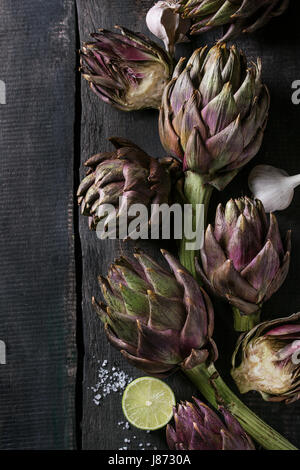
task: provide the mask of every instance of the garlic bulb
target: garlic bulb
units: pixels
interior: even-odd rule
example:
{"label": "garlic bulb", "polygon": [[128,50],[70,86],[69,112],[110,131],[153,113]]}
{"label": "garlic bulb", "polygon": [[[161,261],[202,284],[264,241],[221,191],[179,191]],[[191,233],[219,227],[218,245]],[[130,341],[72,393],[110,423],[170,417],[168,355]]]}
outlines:
{"label": "garlic bulb", "polygon": [[248,181],[249,187],[255,198],[260,200],[263,204],[266,212],[273,212],[286,209],[291,204],[294,194],[294,190],[300,183],[300,175],[290,176],[283,170],[269,165],[258,165],[250,173]]}
{"label": "garlic bulb", "polygon": [[157,37],[163,41],[166,49],[172,56],[174,53],[175,44],[179,42],[185,42],[188,40],[185,35],[189,30],[191,22],[189,19],[183,19],[176,11],[179,6],[177,0],[167,0],[163,1],[158,1],[148,12],[146,18],[146,22],[149,30]]}

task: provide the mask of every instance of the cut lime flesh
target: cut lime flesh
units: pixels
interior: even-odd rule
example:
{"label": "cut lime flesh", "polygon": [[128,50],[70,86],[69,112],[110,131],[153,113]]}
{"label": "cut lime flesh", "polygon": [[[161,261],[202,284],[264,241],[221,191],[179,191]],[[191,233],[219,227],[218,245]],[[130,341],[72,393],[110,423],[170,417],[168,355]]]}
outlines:
{"label": "cut lime flesh", "polygon": [[139,429],[148,430],[156,430],[165,426],[171,420],[173,413],[173,407],[175,404],[175,397],[173,392],[169,386],[161,380],[151,377],[141,377],[130,383],[125,389],[122,400],[122,406],[123,412],[128,422]]}

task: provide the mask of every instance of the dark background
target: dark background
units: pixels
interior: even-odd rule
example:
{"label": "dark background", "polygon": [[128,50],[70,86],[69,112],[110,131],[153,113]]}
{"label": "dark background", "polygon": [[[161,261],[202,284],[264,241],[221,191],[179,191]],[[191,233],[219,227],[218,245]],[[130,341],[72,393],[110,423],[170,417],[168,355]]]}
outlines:
{"label": "dark background", "polygon": [[[0,105],[0,338],[7,344],[7,365],[0,365],[0,449],[116,449],[127,445],[129,449],[136,449],[149,443],[149,448],[166,449],[163,431],[148,434],[133,429],[125,430],[118,423],[123,420],[120,395],[113,392],[95,406],[91,387],[97,383],[97,371],[103,360],[108,360],[107,370],[117,366],[134,378],[144,374],[127,365],[118,353],[107,344],[102,327],[91,306],[91,295],[100,295],[96,280],[99,273],[106,274],[108,264],[119,252],[132,250],[133,244],[98,241],[94,233],[89,232],[86,218],[79,217],[74,195],[79,179],[83,174],[81,163],[94,153],[110,149],[108,137],[117,135],[131,139],[153,156],[164,156],[157,132],[157,111],[145,111],[126,114],[110,108],[94,96],[79,76],[77,51],[82,41],[88,40],[90,33],[101,27],[110,28],[118,24],[146,33],[145,14],[153,2],[149,0],[25,0],[0,0],[0,77],[7,85],[7,105]],[[271,92],[271,111],[263,146],[259,154],[235,179],[223,193],[214,193],[210,211],[211,218],[217,203],[230,197],[248,193],[247,178],[252,167],[259,163],[268,163],[283,168],[292,175],[300,172],[298,160],[300,145],[299,117],[300,107],[291,104],[292,82],[300,78],[299,4],[294,0],[285,15],[273,21],[257,34],[240,38],[236,42],[246,53],[249,59],[262,58],[264,79]],[[277,216],[283,233],[290,227],[293,231],[293,248],[291,268],[286,282],[264,307],[264,318],[287,315],[299,311],[300,195],[297,191],[292,206]],[[290,405],[264,403],[256,393],[250,393],[242,399],[264,419],[300,447],[300,402]],[[217,366],[226,380],[234,387],[228,375],[231,354],[236,337],[233,332],[230,308],[224,303],[214,301],[216,314],[216,340],[221,354]],[[190,399],[195,391],[184,376],[178,374],[168,379],[178,399]],[[178,55],[188,56],[195,47],[207,43],[211,45],[221,36],[221,30],[199,37],[191,43],[178,48]],[[158,256],[158,244],[143,243],[143,249]]]}

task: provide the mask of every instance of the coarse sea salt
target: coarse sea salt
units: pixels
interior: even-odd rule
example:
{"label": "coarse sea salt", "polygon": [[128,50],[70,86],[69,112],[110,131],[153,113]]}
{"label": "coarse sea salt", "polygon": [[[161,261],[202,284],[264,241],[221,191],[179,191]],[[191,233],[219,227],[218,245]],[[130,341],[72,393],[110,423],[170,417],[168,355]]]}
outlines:
{"label": "coarse sea salt", "polygon": [[[114,364],[110,367],[107,359],[102,361],[98,360],[97,381],[94,386],[89,387],[87,388],[93,392],[93,401],[96,406],[100,405],[106,397],[112,393],[117,393],[122,394],[128,384],[134,379],[124,371]],[[144,442],[137,442],[137,437],[131,429],[129,422],[125,421],[118,421],[117,424],[122,431],[126,433],[126,437],[123,437],[123,443],[120,445],[119,450],[129,450],[131,445],[136,449],[142,450],[152,448],[157,451],[157,447],[153,446],[150,442],[142,443]],[[150,434],[150,431],[146,431],[147,434]]]}
{"label": "coarse sea salt", "polygon": [[[98,406],[104,398],[112,393],[122,393],[126,387],[133,379],[124,371],[114,365],[110,370],[108,366],[108,360],[104,360],[97,370],[97,383],[90,388],[94,394],[93,400],[94,404]],[[128,429],[127,424],[126,422],[126,429]],[[99,363],[102,361],[98,361]]]}

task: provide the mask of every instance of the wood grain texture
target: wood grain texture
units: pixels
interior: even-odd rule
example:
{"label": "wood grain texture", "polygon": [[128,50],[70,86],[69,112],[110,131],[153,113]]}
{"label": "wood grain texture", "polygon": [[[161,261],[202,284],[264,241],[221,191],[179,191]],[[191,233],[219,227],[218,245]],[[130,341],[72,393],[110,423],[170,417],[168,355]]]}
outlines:
{"label": "wood grain texture", "polygon": [[75,6],[73,0],[36,0],[32,2],[0,0],[0,35],[0,77],[7,85],[7,105],[0,105],[0,237],[0,337],[7,344],[7,365],[0,365],[0,449],[72,449],[75,442],[75,386],[76,364],[75,325],[76,308],[73,224],[73,176],[75,100]]}
{"label": "wood grain texture", "polygon": [[[143,374],[129,366],[123,359],[107,342],[102,327],[91,306],[91,295],[100,296],[97,280],[97,274],[106,274],[109,264],[121,250],[131,251],[133,246],[110,242],[99,242],[94,233],[89,232],[86,219],[82,217],[79,221],[83,260],[83,313],[85,353],[84,362],[82,438],[83,449],[117,449],[124,446],[124,438],[131,438],[128,449],[139,449],[139,443],[148,443],[161,449],[166,449],[164,431],[148,434],[134,430],[124,431],[117,423],[123,419],[119,393],[112,393],[96,406],[93,402],[94,392],[90,389],[97,381],[98,361],[108,360],[108,369],[116,364],[135,378]],[[211,217],[219,200],[225,201],[230,197],[248,193],[247,178],[251,167],[258,163],[270,163],[284,168],[291,173],[299,173],[298,155],[300,146],[299,121],[300,108],[291,103],[291,84],[300,74],[299,40],[297,30],[298,6],[294,2],[285,16],[274,21],[262,31],[252,36],[245,36],[236,42],[243,48],[251,60],[260,55],[264,66],[263,76],[270,89],[272,99],[271,114],[263,147],[255,161],[248,165],[222,194],[215,192],[210,210]],[[125,114],[102,103],[88,88],[87,84],[82,82],[82,116],[81,141],[82,163],[94,153],[107,150],[111,147],[107,140],[112,134],[132,139],[153,156],[162,156],[163,152],[157,132],[157,112],[147,111]],[[153,2],[149,0],[102,0],[100,5],[99,0],[77,0],[80,41],[87,41],[90,33],[101,27],[111,29],[116,23],[138,31],[146,32],[144,17]],[[298,310],[300,305],[299,276],[300,230],[300,195],[296,194],[294,202],[288,210],[278,216],[283,231],[291,227],[293,231],[293,261],[288,279],[279,292],[264,307],[264,318],[289,314]],[[294,443],[300,445],[300,402],[287,406],[280,404],[266,404],[255,394],[248,394],[244,399],[258,414]],[[215,301],[216,319],[216,338],[221,358],[217,364],[222,374],[234,388],[229,376],[230,358],[235,340],[230,309],[226,304]],[[195,391],[183,376],[177,375],[168,379],[175,392],[177,399],[190,399]],[[197,38],[190,45],[180,46],[178,54],[189,55],[192,49],[207,42],[211,46],[221,33],[217,31]],[[147,251],[158,256],[158,244],[143,243]],[[285,34],[278,34],[279,23]],[[136,440],[132,439],[133,435],[137,436]]]}

